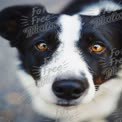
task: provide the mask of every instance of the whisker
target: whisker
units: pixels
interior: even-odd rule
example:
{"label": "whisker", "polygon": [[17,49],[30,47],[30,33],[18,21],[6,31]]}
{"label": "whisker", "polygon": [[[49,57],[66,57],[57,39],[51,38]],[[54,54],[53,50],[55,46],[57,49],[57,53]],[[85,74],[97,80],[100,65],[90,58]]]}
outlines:
{"label": "whisker", "polygon": [[108,65],[102,65],[103,68],[108,68]]}
{"label": "whisker", "polygon": [[31,67],[35,68],[40,69],[40,67],[34,66]]}
{"label": "whisker", "polygon": [[97,74],[92,70],[89,71],[93,74]]}
{"label": "whisker", "polygon": [[36,76],[34,77],[40,77],[40,73],[33,73],[32,74]]}
{"label": "whisker", "polygon": [[103,57],[101,57],[100,60],[105,60],[105,58]]}
{"label": "whisker", "polygon": [[24,26],[29,26],[29,24],[21,24]]}
{"label": "whisker", "polygon": [[101,65],[107,64],[106,63],[106,62],[102,62]]}
{"label": "whisker", "polygon": [[40,69],[30,69],[33,71],[38,71]]}
{"label": "whisker", "polygon": [[38,73],[39,74],[41,72],[37,71],[33,71],[32,73],[34,74]]}
{"label": "whisker", "polygon": [[21,16],[24,18],[30,18],[27,16]]}
{"label": "whisker", "polygon": [[29,19],[26,18],[22,18],[19,20],[25,21]]}
{"label": "whisker", "polygon": [[31,73],[37,77],[39,77],[41,75],[38,73]]}
{"label": "whisker", "polygon": [[28,22],[20,22],[23,24],[28,24]]}
{"label": "whisker", "polygon": [[105,60],[100,60],[97,62],[101,63],[106,61]]}
{"label": "whisker", "polygon": [[103,67],[107,67],[109,66],[105,63],[99,65],[102,65]]}

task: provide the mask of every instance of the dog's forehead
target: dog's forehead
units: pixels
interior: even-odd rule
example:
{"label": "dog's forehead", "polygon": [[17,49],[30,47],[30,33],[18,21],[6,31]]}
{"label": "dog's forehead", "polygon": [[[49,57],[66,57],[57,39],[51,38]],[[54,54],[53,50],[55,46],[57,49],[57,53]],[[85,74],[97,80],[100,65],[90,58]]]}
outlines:
{"label": "dog's forehead", "polygon": [[82,19],[80,16],[76,15],[72,16],[66,15],[61,15],[58,20],[58,25],[60,26],[60,30],[61,30],[59,34],[59,40],[63,43],[65,43],[70,44],[75,42],[79,40],[81,29],[82,31],[82,24],[83,26]]}

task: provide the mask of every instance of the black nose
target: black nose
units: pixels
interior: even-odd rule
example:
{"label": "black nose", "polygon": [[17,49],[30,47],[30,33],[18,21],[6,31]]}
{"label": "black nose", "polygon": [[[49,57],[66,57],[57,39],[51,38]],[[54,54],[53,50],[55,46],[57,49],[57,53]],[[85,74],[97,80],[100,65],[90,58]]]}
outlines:
{"label": "black nose", "polygon": [[62,80],[60,81],[55,81],[52,87],[54,94],[59,98],[67,100],[73,100],[79,98],[85,91],[88,87],[88,82],[86,81],[70,80]]}

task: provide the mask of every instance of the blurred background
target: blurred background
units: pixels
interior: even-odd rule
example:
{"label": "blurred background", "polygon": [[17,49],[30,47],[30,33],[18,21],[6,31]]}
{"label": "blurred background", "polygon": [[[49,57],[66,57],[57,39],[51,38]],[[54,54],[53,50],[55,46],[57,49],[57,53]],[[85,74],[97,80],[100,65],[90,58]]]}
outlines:
{"label": "blurred background", "polygon": [[[0,122],[54,122],[54,121],[47,118],[43,118],[39,116],[36,112],[32,110],[31,104],[31,100],[28,94],[25,90],[21,85],[15,74],[15,67],[17,54],[17,50],[15,48],[11,48],[6,40],[0,37]],[[31,4],[43,4],[49,12],[54,13],[58,13],[67,5],[72,1],[70,0],[0,0],[0,10],[8,6],[14,5]],[[117,122],[116,120],[121,118],[121,121],[118,121],[118,122],[122,122],[122,118],[121,102],[121,100],[118,108],[114,114],[109,118],[110,122],[114,122],[115,121]]]}

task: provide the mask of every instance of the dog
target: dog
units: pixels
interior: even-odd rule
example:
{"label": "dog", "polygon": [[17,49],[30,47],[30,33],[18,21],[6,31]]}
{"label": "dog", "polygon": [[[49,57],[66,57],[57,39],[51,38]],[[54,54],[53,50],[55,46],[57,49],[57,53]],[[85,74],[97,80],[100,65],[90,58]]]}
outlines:
{"label": "dog", "polygon": [[17,48],[18,52],[18,63],[16,72],[21,81],[21,83],[27,91],[31,97],[33,109],[41,115],[62,122],[82,122],[86,121],[93,122],[104,122],[106,117],[110,115],[116,108],[122,91],[122,52],[122,24],[122,8],[121,1],[113,0],[115,1],[107,0],[100,1],[98,0],[76,0],[68,6],[59,14],[54,14],[47,12],[45,8],[41,5],[33,5],[11,6],[0,11],[0,36],[9,41],[11,46]]}

